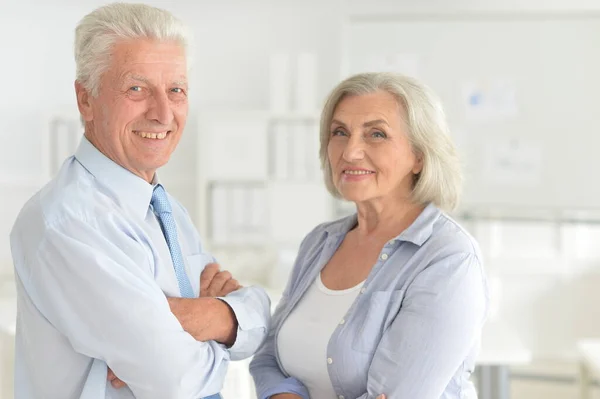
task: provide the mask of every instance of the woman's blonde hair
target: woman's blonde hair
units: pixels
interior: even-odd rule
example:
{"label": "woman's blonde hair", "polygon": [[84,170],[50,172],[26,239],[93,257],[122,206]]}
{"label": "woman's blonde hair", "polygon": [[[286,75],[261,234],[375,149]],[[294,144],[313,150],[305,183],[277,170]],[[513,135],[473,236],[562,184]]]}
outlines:
{"label": "woman's blonde hair", "polygon": [[458,204],[462,185],[462,176],[460,164],[455,147],[449,135],[449,130],[441,102],[431,89],[414,79],[403,75],[391,73],[363,73],[345,79],[333,89],[326,102],[321,115],[320,128],[320,158],[326,186],[330,193],[336,197],[342,197],[334,185],[330,162],[327,149],[329,144],[331,123],[336,108],[342,99],[348,96],[358,96],[383,91],[392,94],[406,113],[403,117],[408,128],[408,138],[414,152],[422,158],[423,166],[421,172],[416,176],[410,199],[415,203],[424,204],[433,203],[440,208],[449,211],[455,209]]}

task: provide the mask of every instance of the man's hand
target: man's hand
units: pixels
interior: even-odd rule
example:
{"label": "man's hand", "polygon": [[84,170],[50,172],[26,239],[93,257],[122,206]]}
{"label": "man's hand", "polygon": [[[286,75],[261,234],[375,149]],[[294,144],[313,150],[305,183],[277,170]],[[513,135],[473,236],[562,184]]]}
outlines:
{"label": "man's hand", "polygon": [[220,271],[220,266],[216,263],[209,263],[203,270],[200,277],[200,297],[223,297],[232,292],[241,288],[241,287],[237,280],[233,278],[230,272],[226,271]]}
{"label": "man's hand", "polygon": [[118,378],[110,368],[108,368],[108,371],[107,380],[111,382],[111,384],[114,388],[119,389],[125,387],[126,385],[123,381]]}
{"label": "man's hand", "polygon": [[181,324],[184,330],[194,337],[197,341],[206,341],[213,340],[231,347],[235,341],[238,327],[237,320],[233,311],[225,302],[218,298],[167,298],[169,304],[172,312]]}
{"label": "man's hand", "polygon": [[[200,304],[196,301],[177,298],[168,298],[171,309],[187,331],[200,341],[206,341],[212,339],[230,346],[235,342],[237,323],[235,316],[227,304],[218,300]],[[221,271],[218,263],[209,263],[200,275],[200,297],[209,298],[222,297],[243,287],[235,280],[229,271]],[[127,385],[116,376],[112,370],[108,368],[107,379],[116,390],[122,388]],[[205,313],[216,315],[209,324]],[[210,328],[212,323],[216,328]]]}

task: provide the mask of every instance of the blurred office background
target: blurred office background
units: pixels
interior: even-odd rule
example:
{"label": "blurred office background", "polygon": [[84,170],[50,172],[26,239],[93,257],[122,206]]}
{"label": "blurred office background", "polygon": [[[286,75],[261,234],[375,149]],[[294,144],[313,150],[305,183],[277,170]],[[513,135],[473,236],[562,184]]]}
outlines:
{"label": "blurred office background", "polygon": [[[190,116],[183,140],[168,165],[159,172],[167,188],[187,207],[208,246],[224,266],[243,282],[264,285],[276,301],[294,260],[299,241],[317,224],[352,212],[352,206],[332,199],[325,191],[318,162],[318,116],[325,94],[342,78],[359,71],[392,70],[420,78],[440,94],[466,169],[466,187],[462,207],[454,214],[481,242],[493,297],[492,312],[484,334],[477,378],[482,399],[547,399],[600,398],[600,181],[596,178],[600,167],[600,113],[600,2],[593,0],[250,0],[146,0],[150,4],[170,9],[193,29],[194,37]],[[0,39],[2,80],[0,145],[0,315],[0,374],[1,398],[12,397],[12,343],[14,331],[14,288],[8,234],[21,205],[52,176],[64,158],[72,153],[81,135],[73,88],[75,67],[72,52],[74,26],[83,15],[106,2],[98,0],[0,0]],[[225,399],[254,398],[246,361],[232,364],[224,392]]]}

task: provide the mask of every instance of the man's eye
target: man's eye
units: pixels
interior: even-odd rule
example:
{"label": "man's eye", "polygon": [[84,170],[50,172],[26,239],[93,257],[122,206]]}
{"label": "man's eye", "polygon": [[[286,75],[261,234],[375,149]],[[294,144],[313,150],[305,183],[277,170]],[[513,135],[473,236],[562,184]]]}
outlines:
{"label": "man's eye", "polygon": [[130,87],[130,90],[133,91],[138,92],[142,91],[142,87],[138,86],[134,86]]}

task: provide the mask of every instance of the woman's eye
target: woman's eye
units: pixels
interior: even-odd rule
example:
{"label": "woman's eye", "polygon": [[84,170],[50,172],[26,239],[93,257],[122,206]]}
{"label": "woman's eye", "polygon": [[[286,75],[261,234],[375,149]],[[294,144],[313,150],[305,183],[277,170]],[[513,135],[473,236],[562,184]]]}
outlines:
{"label": "woman's eye", "polygon": [[333,137],[334,136],[343,136],[347,134],[342,130],[338,129],[335,130],[331,133]]}
{"label": "woman's eye", "polygon": [[385,138],[387,137],[386,134],[380,131],[376,131],[372,133],[372,137],[377,138]]}

